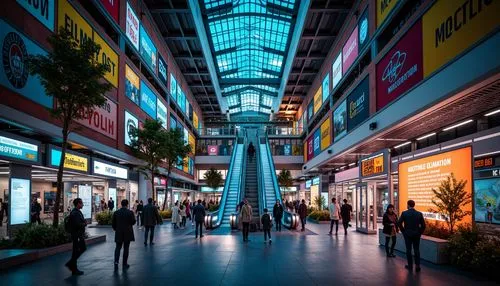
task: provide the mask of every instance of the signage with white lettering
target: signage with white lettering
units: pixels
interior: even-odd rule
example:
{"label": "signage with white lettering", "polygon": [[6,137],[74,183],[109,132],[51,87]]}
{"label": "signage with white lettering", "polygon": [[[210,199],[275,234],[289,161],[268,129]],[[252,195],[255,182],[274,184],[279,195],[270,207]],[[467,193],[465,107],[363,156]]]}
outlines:
{"label": "signage with white lettering", "polygon": [[166,87],[167,85],[167,79],[168,79],[167,75],[168,67],[167,69],[167,64],[163,58],[159,53],[158,55],[158,75],[161,82],[165,84]]}
{"label": "signage with white lettering", "polygon": [[348,97],[347,100],[348,115],[347,120],[347,127],[348,131],[352,130],[364,121],[369,117],[369,81],[367,76],[365,79],[360,82],[358,86],[354,89]]}
{"label": "signage with white lettering", "polygon": [[132,141],[136,138],[132,135],[132,130],[135,130],[139,125],[138,119],[133,115],[125,110],[125,121],[124,119],[125,125],[125,131],[124,129],[125,134],[124,139],[125,137],[125,145],[130,146]]}
{"label": "signage with white lettering", "polygon": [[24,8],[32,15],[52,32],[54,31],[55,9],[55,0],[17,0],[17,3]]}
{"label": "signage with white lettering", "polygon": [[168,128],[167,125],[167,109],[166,107],[160,99],[161,98],[157,98],[157,119],[161,121],[162,122],[162,126],[166,129]]}
{"label": "signage with white lettering", "polygon": [[117,138],[117,104],[110,100],[111,99],[106,98],[106,102],[102,106],[93,108],[94,109],[82,110],[80,111],[81,119],[76,119],[75,121],[81,124],[110,138],[115,139]]}
{"label": "signage with white lettering", "polygon": [[332,66],[332,89],[335,89],[339,83],[342,78],[342,53],[341,51],[335,60]]}
{"label": "signage with white lettering", "polygon": [[10,159],[15,159],[23,161],[35,162],[39,162],[39,146],[35,144],[30,144],[30,143],[3,136],[0,136],[0,157],[6,157]]}
{"label": "signage with white lettering", "polygon": [[89,185],[79,185],[78,188],[78,197],[82,199],[83,205],[81,211],[85,219],[91,219],[92,217],[92,187]]}
{"label": "signage with white lettering", "polygon": [[10,178],[10,188],[9,199],[10,211],[9,215],[10,225],[14,225],[25,224],[30,222],[30,206],[31,188],[31,184],[30,180],[26,179],[14,178]]}
{"label": "signage with white lettering", "polygon": [[99,161],[95,159],[93,161],[93,174],[106,176],[123,179],[128,179],[128,169],[100,161]]}
{"label": "signage with white lettering", "polygon": [[136,50],[139,50],[139,20],[134,11],[128,2],[127,1],[126,20],[126,34],[127,38],[131,41]]}

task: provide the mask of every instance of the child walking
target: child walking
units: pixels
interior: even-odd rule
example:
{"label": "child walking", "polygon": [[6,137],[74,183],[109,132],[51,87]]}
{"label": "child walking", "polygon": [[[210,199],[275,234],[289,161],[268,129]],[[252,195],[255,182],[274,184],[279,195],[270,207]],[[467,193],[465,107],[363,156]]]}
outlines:
{"label": "child walking", "polygon": [[264,240],[265,244],[267,241],[267,236],[269,236],[269,241],[270,245],[272,243],[271,234],[270,230],[271,230],[272,223],[270,215],[268,214],[268,210],[266,207],[264,210],[264,213],[261,218],[261,222],[263,227],[264,235]]}

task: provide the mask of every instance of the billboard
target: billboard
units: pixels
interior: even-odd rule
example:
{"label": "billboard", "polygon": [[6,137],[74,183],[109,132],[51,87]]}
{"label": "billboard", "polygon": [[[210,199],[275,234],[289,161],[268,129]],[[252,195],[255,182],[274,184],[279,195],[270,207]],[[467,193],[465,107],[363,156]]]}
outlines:
{"label": "billboard", "polygon": [[140,93],[139,95],[140,85],[140,79],[138,75],[126,64],[125,67],[125,94],[127,98],[128,98],[138,105],[139,105],[139,101]]}
{"label": "billboard", "polygon": [[341,51],[335,60],[332,65],[332,89],[335,89],[341,80],[342,78],[342,53]]}
{"label": "billboard", "polygon": [[136,50],[139,50],[139,27],[140,25],[139,20],[134,11],[130,5],[127,0],[126,11],[126,35]]}
{"label": "billboard", "polygon": [[110,99],[106,98],[106,102],[101,106],[90,109],[84,110],[80,110],[81,119],[75,119],[76,122],[101,134],[113,139],[117,139],[117,104]]}
{"label": "billboard", "polygon": [[369,117],[369,80],[368,76],[358,84],[358,85],[349,95],[347,99],[348,112],[347,121],[347,130],[350,131],[357,127],[360,124]]}
{"label": "billboard", "polygon": [[383,0],[376,0],[376,9],[377,23],[377,27],[381,25],[392,10],[396,5],[396,3],[400,0],[389,0],[391,1]]}
{"label": "billboard", "polygon": [[199,120],[196,112],[193,112],[193,125],[196,130],[198,128]]}
{"label": "billboard", "polygon": [[347,131],[347,109],[346,100],[344,100],[335,110],[333,114],[334,137],[334,141],[336,141],[346,135]]}
{"label": "billboard", "polygon": [[[415,208],[423,213],[425,218],[430,220],[441,221],[445,221],[445,216],[429,210],[436,208],[432,201],[435,196],[431,189],[438,189],[442,181],[446,179],[452,172],[457,180],[466,180],[465,191],[472,194],[472,154],[471,147],[467,147],[458,149],[426,157],[402,163],[399,164],[399,209],[404,211],[407,207],[407,201],[411,199],[415,201],[416,205]],[[472,223],[472,216],[469,214],[461,223]],[[472,202],[466,206],[465,211],[472,211]]]}
{"label": "billboard", "polygon": [[17,0],[17,3],[25,9],[40,22],[51,31],[54,32],[55,8],[55,0],[35,1]]}
{"label": "billboard", "polygon": [[354,62],[356,59],[358,55],[358,27],[356,26],[352,33],[343,47],[342,52],[343,56],[342,60],[342,73],[345,74],[350,67]]}
{"label": "billboard", "polygon": [[168,72],[167,74],[168,67],[167,69],[167,64],[160,54],[158,54],[158,75],[161,82],[166,86],[167,86],[168,77],[167,76]]}
{"label": "billboard", "polygon": [[327,73],[323,80],[322,85],[322,102],[326,102],[330,94],[330,75],[331,74]]}
{"label": "billboard", "polygon": [[310,120],[314,114],[313,105],[314,107],[314,100],[310,102],[308,106],[307,116],[308,120],[308,123],[310,123]]}
{"label": "billboard", "polygon": [[124,135],[125,145],[130,146],[132,141],[135,139],[132,135],[132,130],[133,130],[139,127],[139,123],[137,117],[127,111],[125,111],[125,118],[124,120],[125,124]]}
{"label": "billboard", "polygon": [[[78,197],[82,199],[83,205],[81,211],[84,217],[84,219],[91,219],[92,217],[92,186],[88,185],[79,185],[78,188]],[[116,205],[116,198],[114,198]]]}
{"label": "billboard", "polygon": [[178,91],[177,92],[177,102],[181,111],[184,113],[185,113],[185,95],[179,84],[177,86]]}
{"label": "billboard", "polygon": [[110,15],[116,22],[118,25],[119,23],[119,14],[120,4],[120,0],[100,0],[103,5]]}
{"label": "billboard", "polygon": [[331,121],[329,117],[322,123],[322,124],[320,128],[321,130],[321,151],[325,150],[331,143]]}
{"label": "billboard", "polygon": [[177,82],[175,78],[171,73],[170,75],[170,94],[171,98],[175,103],[177,100]]}
{"label": "billboard", "polygon": [[162,123],[163,128],[167,129],[168,128],[167,123],[167,109],[166,107],[160,99],[161,98],[157,97],[157,115],[156,119],[160,120]]}
{"label": "billboard", "polygon": [[[64,163],[64,168],[66,169],[79,171],[87,173],[89,168],[89,157],[75,153],[67,150],[65,154]],[[48,145],[51,147],[48,147],[49,160],[47,160],[52,167],[59,167],[62,153],[60,148]]]}
{"label": "billboard", "polygon": [[0,38],[2,49],[2,53],[3,63],[0,69],[0,84],[5,87],[31,100],[48,108],[53,108],[53,99],[45,94],[43,87],[38,76],[30,76],[26,64],[27,58],[31,55],[46,55],[45,51],[33,42],[24,36],[4,21],[0,19]]}
{"label": "billboard", "polygon": [[140,25],[140,54],[142,58],[146,64],[152,70],[154,74],[156,74],[157,56],[157,49],[147,32],[144,28],[143,25]]}
{"label": "billboard", "polygon": [[30,222],[30,215],[31,193],[31,181],[28,179],[14,178],[10,178],[10,186],[9,199],[10,211],[9,215],[10,225],[16,225],[28,223]]}
{"label": "billboard", "polygon": [[[474,180],[474,212],[475,210],[474,220],[477,222],[491,223],[496,224],[500,224],[500,178],[496,177],[486,179]],[[498,175],[498,172],[495,173]]]}
{"label": "billboard", "polygon": [[207,146],[208,150],[207,148],[208,154],[210,156],[217,156],[218,154],[218,145],[209,145]]}
{"label": "billboard", "polygon": [[419,20],[407,33],[381,60],[376,66],[377,94],[377,110],[381,109],[420,82],[423,78],[423,74],[422,27]]}
{"label": "billboard", "polygon": [[153,92],[144,81],[141,81],[141,96],[140,105],[141,109],[154,119],[156,118],[156,105],[157,101],[156,96]]}
{"label": "billboard", "polygon": [[69,31],[77,44],[79,44],[86,40],[92,40],[97,44],[99,44],[101,48],[96,55],[96,61],[107,66],[108,70],[103,77],[110,82],[113,86],[118,87],[118,66],[119,64],[118,55],[81,15],[73,7],[67,0],[58,0],[58,25]]}
{"label": "billboard", "polygon": [[314,96],[314,114],[316,114],[320,109],[322,105],[322,89],[320,86]]}
{"label": "billboard", "polygon": [[439,0],[423,15],[423,42],[424,64],[424,77],[428,76],[436,70],[456,57],[481,39],[489,33],[497,29],[500,24],[500,18],[497,13],[500,11],[500,1],[478,1],[463,3],[463,1],[455,1]]}
{"label": "billboard", "polygon": [[314,141],[314,135],[312,135],[308,138],[307,143],[307,160],[309,160],[313,159],[314,155],[314,144],[313,139]]}
{"label": "billboard", "polygon": [[321,131],[319,127],[314,133],[314,156],[318,156],[321,151],[321,147],[320,149],[321,143]]}
{"label": "billboard", "polygon": [[388,157],[387,152],[381,152],[369,156],[360,160],[359,175],[360,178],[366,178],[383,175],[387,173],[388,165]]}
{"label": "billboard", "polygon": [[368,7],[359,18],[358,23],[358,40],[359,46],[358,50],[360,51],[367,45],[369,38],[369,30],[368,11]]}
{"label": "billboard", "polygon": [[36,163],[39,162],[39,147],[37,144],[33,144],[23,141],[3,136],[0,136],[0,157],[4,157],[23,161],[34,162]]}

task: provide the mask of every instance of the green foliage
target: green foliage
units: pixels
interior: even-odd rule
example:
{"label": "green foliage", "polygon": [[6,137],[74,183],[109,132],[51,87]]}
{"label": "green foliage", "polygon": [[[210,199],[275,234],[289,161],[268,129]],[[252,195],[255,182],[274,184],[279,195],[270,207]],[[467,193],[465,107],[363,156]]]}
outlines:
{"label": "green foliage", "polygon": [[279,185],[283,187],[288,188],[292,187],[293,183],[293,179],[289,170],[285,169],[281,170],[277,178],[278,180]]}
{"label": "green foliage", "polygon": [[170,219],[172,216],[172,210],[170,209],[165,210],[159,211],[159,213],[162,219]]}
{"label": "green foliage", "polygon": [[109,211],[103,211],[96,214],[95,218],[99,225],[111,225],[112,223],[113,212]]}
{"label": "green foliage", "polygon": [[328,211],[324,210],[313,210],[309,216],[309,218],[319,221],[329,221],[330,219],[330,215]]}
{"label": "green foliage", "polygon": [[27,224],[18,230],[15,234],[13,240],[10,241],[4,240],[0,243],[0,249],[5,248],[37,249],[51,247],[69,243],[71,242],[71,236],[64,230],[64,226],[61,224],[56,227],[45,224]]}
{"label": "green foliage", "polygon": [[314,204],[317,208],[318,210],[322,210],[323,208],[326,204],[326,199],[322,196],[320,195],[316,197],[313,200]]}
{"label": "green foliage", "polygon": [[82,119],[92,115],[95,107],[101,106],[106,103],[105,93],[111,89],[112,85],[102,79],[106,72],[110,69],[109,65],[102,64],[97,60],[101,47],[92,41],[85,41],[79,44],[72,38],[72,34],[61,26],[58,33],[52,35],[47,39],[52,49],[45,55],[33,55],[28,58],[27,65],[31,75],[38,75],[47,95],[53,97],[57,104],[51,111],[52,116],[60,120],[62,124],[62,141],[61,160],[57,176],[57,190],[54,211],[53,227],[59,227],[59,210],[63,189],[62,179],[64,168],[63,159],[64,161],[67,145],[68,137],[73,128],[72,124],[74,120]]}
{"label": "green foliage", "polygon": [[220,205],[218,204],[213,204],[215,205],[210,205],[208,210],[209,212],[213,212],[218,210]]}
{"label": "green foliage", "polygon": [[426,227],[424,233],[424,235],[433,237],[448,240],[451,235],[449,228],[446,227],[441,224],[429,222],[427,224],[426,222]]}
{"label": "green foliage", "polygon": [[206,182],[207,186],[211,188],[215,191],[217,189],[222,185],[223,181],[222,175],[221,172],[212,167],[204,174],[204,179]]}
{"label": "green foliage", "polygon": [[471,195],[465,191],[465,187],[468,181],[464,180],[457,181],[453,173],[447,177],[447,179],[442,181],[438,189],[439,190],[431,189],[436,197],[431,200],[436,207],[436,210],[432,209],[430,211],[436,211],[447,216],[446,222],[449,228],[450,233],[453,233],[457,222],[459,222],[465,217],[472,213],[464,210],[467,205],[471,203]]}

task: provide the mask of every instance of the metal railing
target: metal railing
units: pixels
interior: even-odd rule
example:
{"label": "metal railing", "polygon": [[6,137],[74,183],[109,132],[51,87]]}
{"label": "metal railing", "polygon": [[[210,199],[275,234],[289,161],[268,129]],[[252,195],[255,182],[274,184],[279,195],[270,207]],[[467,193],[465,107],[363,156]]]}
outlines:
{"label": "metal railing", "polygon": [[[240,176],[239,193],[238,191],[237,201],[238,205],[241,200],[242,191],[245,189],[246,179],[246,169],[247,157],[245,153],[245,149],[247,151],[248,139],[245,133],[243,145],[243,155],[241,172]],[[238,223],[240,211],[236,211],[231,214],[230,221],[230,225],[231,229],[237,229],[238,227]]]}

